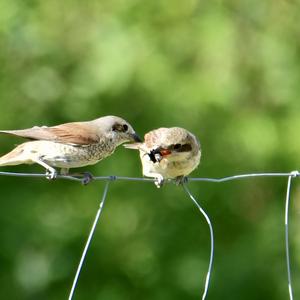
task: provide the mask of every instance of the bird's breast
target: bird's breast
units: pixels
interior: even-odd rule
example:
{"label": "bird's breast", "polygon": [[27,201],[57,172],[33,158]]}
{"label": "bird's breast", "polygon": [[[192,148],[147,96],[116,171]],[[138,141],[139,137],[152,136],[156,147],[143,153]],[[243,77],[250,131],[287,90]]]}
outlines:
{"label": "bird's breast", "polygon": [[51,165],[55,167],[68,168],[85,166],[86,165],[94,164],[112,154],[115,148],[105,142],[101,143],[86,145],[74,145],[66,144],[44,141],[36,141],[37,145],[37,151],[42,159],[46,161]]}
{"label": "bird's breast", "polygon": [[153,162],[149,156],[149,155],[141,151],[140,154],[143,166],[144,174],[147,173],[152,172],[161,174],[164,178],[174,178],[178,176],[186,176],[194,170],[198,165],[200,161],[200,151],[194,154],[189,153],[189,154],[182,153],[178,155],[170,155],[165,157],[158,162]]}

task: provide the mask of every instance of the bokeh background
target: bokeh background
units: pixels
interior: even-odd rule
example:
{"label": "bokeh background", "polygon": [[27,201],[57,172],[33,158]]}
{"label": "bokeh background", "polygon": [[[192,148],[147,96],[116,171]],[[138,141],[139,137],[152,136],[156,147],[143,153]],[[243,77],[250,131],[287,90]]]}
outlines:
{"label": "bokeh background", "polygon": [[[201,165],[191,176],[197,177],[218,177],[251,172],[288,172],[299,168],[300,51],[299,2],[291,0],[265,1],[251,0],[208,1],[185,0],[140,1],[132,0],[85,1],[1,0],[0,8],[0,129],[11,129],[92,119],[105,115],[118,115],[129,121],[141,135],[152,129],[163,126],[182,126],[196,134],[202,143],[203,153]],[[110,186],[106,205],[81,275],[74,299],[121,300],[138,299],[165,300],[200,299],[208,266],[210,243],[207,225],[181,187],[170,184],[159,190],[150,182],[113,182]],[[104,188],[104,182],[94,182],[85,187],[75,182],[59,180],[51,182],[44,179],[1,177],[0,242],[0,299],[67,299],[78,262]],[[287,178],[258,178],[219,184],[190,182],[189,187],[211,218],[215,232],[216,252],[208,299],[288,299],[284,244],[284,201]],[[141,176],[138,154],[120,147],[111,158],[85,169],[97,175]],[[299,179],[295,179],[292,194],[291,219],[291,254],[295,299],[300,299],[300,199]],[[3,155],[22,140],[1,135],[0,151]],[[43,172],[40,166],[1,167],[1,171]]]}

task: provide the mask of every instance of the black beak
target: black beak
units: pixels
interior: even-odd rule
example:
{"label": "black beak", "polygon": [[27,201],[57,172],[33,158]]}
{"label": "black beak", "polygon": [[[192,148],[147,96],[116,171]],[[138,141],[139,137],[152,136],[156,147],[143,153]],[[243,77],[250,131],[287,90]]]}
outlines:
{"label": "black beak", "polygon": [[134,142],[142,142],[142,141],[139,136],[135,133],[133,135],[132,133],[132,138]]}

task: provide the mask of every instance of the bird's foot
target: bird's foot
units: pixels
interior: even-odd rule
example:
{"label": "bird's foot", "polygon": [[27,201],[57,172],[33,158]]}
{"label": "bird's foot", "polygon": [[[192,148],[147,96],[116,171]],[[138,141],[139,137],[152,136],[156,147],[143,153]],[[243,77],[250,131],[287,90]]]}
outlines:
{"label": "bird's foot", "polygon": [[175,178],[175,184],[178,186],[184,184],[188,182],[188,178],[185,176],[179,176]]}
{"label": "bird's foot", "polygon": [[68,176],[76,177],[77,178],[79,177],[81,179],[81,183],[84,185],[86,185],[90,183],[94,178],[94,176],[89,172],[81,172],[77,173],[69,173]]}
{"label": "bird's foot", "polygon": [[46,177],[48,180],[52,180],[56,179],[57,175],[57,171],[56,170],[52,168],[48,168],[47,170],[46,168]]}
{"label": "bird's foot", "polygon": [[94,178],[94,176],[89,172],[83,172],[82,184],[85,185],[89,184]]}
{"label": "bird's foot", "polygon": [[157,177],[156,177],[154,182],[157,188],[158,188],[162,187],[165,181],[163,177],[161,176]]}

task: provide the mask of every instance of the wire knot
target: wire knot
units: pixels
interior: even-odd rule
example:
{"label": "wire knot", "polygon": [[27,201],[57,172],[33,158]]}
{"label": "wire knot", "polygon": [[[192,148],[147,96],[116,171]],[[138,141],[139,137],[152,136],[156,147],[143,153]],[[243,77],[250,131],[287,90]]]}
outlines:
{"label": "wire knot", "polygon": [[114,175],[110,175],[112,176],[109,176],[109,180],[112,181],[118,180],[116,179],[118,178]]}

